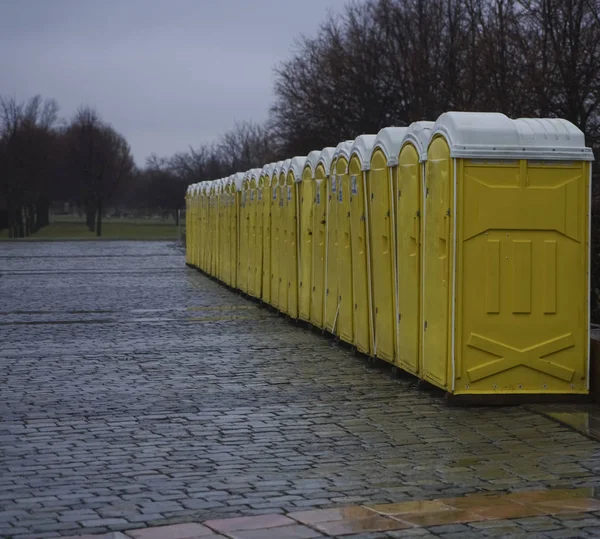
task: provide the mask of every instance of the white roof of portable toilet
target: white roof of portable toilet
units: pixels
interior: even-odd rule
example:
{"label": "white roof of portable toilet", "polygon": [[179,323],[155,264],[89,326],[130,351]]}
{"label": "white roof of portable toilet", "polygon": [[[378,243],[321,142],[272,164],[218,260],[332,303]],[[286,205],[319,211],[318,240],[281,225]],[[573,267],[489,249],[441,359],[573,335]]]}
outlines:
{"label": "white roof of portable toilet", "polygon": [[377,135],[371,135],[365,134],[357,137],[354,142],[350,151],[350,158],[356,153],[361,164],[361,170],[365,171],[370,169],[370,159],[373,147],[377,138]]}
{"label": "white roof of portable toilet", "polygon": [[250,170],[250,180],[255,179],[257,184],[261,174],[261,169],[259,168],[254,168]]}
{"label": "white roof of portable toilet", "polygon": [[336,148],[332,147],[325,147],[321,152],[317,165],[323,164],[327,177],[330,173],[331,163],[335,154]]}
{"label": "white roof of portable toilet", "polygon": [[299,183],[302,179],[302,173],[305,164],[307,160],[307,156],[296,156],[292,158],[288,169],[288,173],[291,172],[294,174],[294,181]]}
{"label": "white roof of portable toilet", "polygon": [[244,179],[245,179],[245,173],[239,172],[233,175],[233,182],[237,191],[240,191],[242,187]]}
{"label": "white roof of portable toilet", "polygon": [[278,172],[280,176],[283,172],[283,174],[287,175],[288,170],[292,160],[290,159],[286,159],[281,165]]}
{"label": "white roof of portable toilet", "polygon": [[500,113],[448,112],[440,116],[434,126],[432,136],[439,133],[445,137],[449,144],[451,157],[460,158],[527,159],[558,160],[579,160],[594,161],[592,149],[586,147],[584,133],[568,120],[544,118],[540,119],[524,118],[513,120]]}
{"label": "white roof of portable toilet", "polygon": [[[348,162],[346,166],[348,165],[350,157],[350,152],[352,148],[354,141],[349,140],[340,143],[336,148],[333,159],[338,159],[341,157],[345,157]],[[335,168],[337,169],[337,163]]]}
{"label": "white roof of portable toilet", "polygon": [[310,152],[306,158],[305,165],[304,163],[304,168],[309,167],[311,172],[311,176],[314,180],[315,170],[320,158],[322,152],[318,150],[315,150]]}
{"label": "white roof of portable toilet", "polygon": [[341,156],[349,160],[351,150],[355,140],[346,140],[346,141],[339,143],[335,150],[334,155],[335,160]]}
{"label": "white roof of portable toilet", "polygon": [[280,161],[276,162],[271,170],[271,177],[275,175],[278,177],[280,172],[280,170],[284,163],[284,161]]}
{"label": "white roof of portable toilet", "polygon": [[270,163],[263,166],[263,167],[261,171],[261,176],[266,176],[270,178],[270,177],[275,166],[275,163]]}
{"label": "white roof of portable toilet", "polygon": [[407,127],[387,127],[380,130],[377,135],[375,143],[372,150],[374,153],[379,147],[382,151],[387,159],[387,166],[396,166],[398,163],[398,157],[402,144],[402,142],[407,131]]}
{"label": "white roof of portable toilet", "polygon": [[418,153],[420,162],[427,161],[427,150],[435,124],[435,122],[427,121],[417,121],[409,125],[406,131],[406,133],[402,142],[402,147],[406,142],[411,142],[415,147]]}
{"label": "white roof of portable toilet", "polygon": [[244,178],[244,181],[250,181],[251,177],[251,176],[253,169],[250,169],[243,173]]}

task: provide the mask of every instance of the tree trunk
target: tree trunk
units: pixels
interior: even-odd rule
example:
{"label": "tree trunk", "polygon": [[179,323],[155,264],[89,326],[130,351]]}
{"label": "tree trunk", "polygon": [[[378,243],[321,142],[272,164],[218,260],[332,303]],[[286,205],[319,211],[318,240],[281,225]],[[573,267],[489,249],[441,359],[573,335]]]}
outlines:
{"label": "tree trunk", "polygon": [[102,210],[103,206],[102,204],[102,200],[99,200],[97,204],[97,216],[96,233],[97,237],[101,237],[102,229]]}

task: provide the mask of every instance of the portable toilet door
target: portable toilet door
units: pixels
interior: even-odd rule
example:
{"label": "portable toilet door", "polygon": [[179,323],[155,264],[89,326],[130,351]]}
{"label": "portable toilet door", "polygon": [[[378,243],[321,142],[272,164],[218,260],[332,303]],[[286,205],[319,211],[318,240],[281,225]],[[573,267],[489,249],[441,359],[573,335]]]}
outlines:
{"label": "portable toilet door", "polygon": [[406,131],[400,151],[398,168],[394,192],[396,200],[395,207],[397,270],[396,364],[402,369],[415,375],[419,375],[420,365],[420,338],[422,322],[421,294],[422,288],[422,221],[425,210],[423,205],[424,191],[425,163],[427,159],[427,149],[434,122],[420,121],[411,124]]}
{"label": "portable toilet door", "polygon": [[214,181],[211,181],[207,191],[208,205],[207,219],[208,233],[207,266],[206,271],[209,275],[213,275],[213,255],[215,239],[214,222],[214,210],[215,212],[214,203]]}
{"label": "portable toilet door", "polygon": [[234,174],[227,178],[226,182],[228,189],[228,199],[229,209],[228,224],[229,230],[228,235],[229,243],[226,247],[229,252],[229,286],[237,289],[237,284],[238,232],[238,218],[237,195],[237,188]]}
{"label": "portable toilet door", "polygon": [[279,176],[278,183],[280,192],[278,222],[279,220],[279,240],[278,244],[279,252],[278,307],[280,312],[287,313],[288,285],[288,269],[287,260],[288,256],[289,230],[290,225],[286,217],[287,181],[287,173],[292,159],[286,159],[283,163],[279,171]]}
{"label": "portable toilet door", "polygon": [[271,177],[273,168],[276,164],[272,163],[263,167],[261,174],[262,198],[263,226],[263,243],[262,252],[263,256],[262,275],[262,299],[265,303],[269,304],[271,300]]}
{"label": "portable toilet door", "polygon": [[190,265],[190,239],[191,229],[190,225],[191,211],[191,186],[187,186],[185,197],[186,213],[185,212],[186,218],[185,226],[186,234],[186,242],[185,247],[186,251],[185,258],[186,265]]}
{"label": "portable toilet door", "polygon": [[338,147],[336,147],[331,161],[327,184],[327,206],[326,229],[325,262],[325,287],[324,310],[324,328],[334,334],[337,315],[338,298],[337,281],[337,188],[336,160]]}
{"label": "portable toilet door", "polygon": [[186,264],[193,266],[194,261],[193,252],[193,237],[195,232],[194,227],[194,213],[195,209],[194,204],[196,203],[195,196],[195,184],[193,184],[188,187],[186,194]]}
{"label": "portable toilet door", "polygon": [[202,226],[202,208],[203,196],[201,184],[195,184],[192,189],[192,193],[191,208],[192,212],[190,220],[190,226],[192,233],[190,249],[191,251],[191,258],[190,263],[198,269],[200,266],[200,260],[204,239],[202,235],[201,224]]}
{"label": "portable toilet door", "polygon": [[271,276],[270,303],[274,308],[279,308],[279,264],[281,256],[279,243],[280,239],[280,202],[279,173],[284,161],[279,161],[273,168],[271,178],[271,246],[270,250],[271,266]]}
{"label": "portable toilet door", "polygon": [[205,201],[206,197],[205,192],[207,182],[202,182],[197,185],[195,198],[196,196],[195,222],[191,223],[194,230],[194,234],[199,237],[198,246],[198,250],[194,253],[194,257],[192,263],[200,270],[204,271],[204,255],[206,248],[206,244],[207,238],[204,226],[206,218],[206,212]]}
{"label": "portable toilet door", "polygon": [[354,343],[353,313],[354,309],[353,290],[350,214],[350,182],[348,169],[350,154],[354,141],[340,143],[336,151],[336,166],[335,170],[337,178],[337,195],[336,199],[337,207],[336,213],[337,223],[336,230],[337,234],[337,266],[336,270],[338,295],[336,310],[336,318],[334,330],[341,340],[350,344]]}
{"label": "portable toilet door", "polygon": [[369,204],[371,257],[374,330],[374,356],[394,364],[397,310],[396,301],[396,251],[393,192],[400,148],[407,128],[395,127],[381,129],[376,138],[371,158],[371,168],[368,179],[368,192]]}
{"label": "portable toilet door", "polygon": [[218,182],[219,225],[218,223],[219,231],[218,254],[218,272],[217,274],[220,281],[225,282],[225,276],[226,254],[225,248],[226,240],[226,209],[225,186],[224,179],[220,179]]}
{"label": "portable toilet door", "polygon": [[249,236],[249,214],[248,210],[249,198],[249,177],[248,173],[244,173],[240,192],[239,193],[240,198],[239,211],[239,236],[237,282],[237,288],[246,294],[248,290],[248,258]]}
{"label": "portable toilet door", "polygon": [[366,201],[367,185],[367,177],[369,172],[372,149],[375,143],[376,135],[360,135],[355,141],[350,153],[349,173],[350,177],[350,222],[352,249],[352,270],[354,313],[354,345],[359,352],[373,356],[373,318],[371,280],[371,272],[369,230],[369,207]]}
{"label": "portable toilet door", "polygon": [[298,319],[298,315],[300,262],[300,228],[299,197],[302,179],[303,168],[307,158],[298,156],[292,159],[287,170],[286,181],[286,197],[284,203],[284,209],[287,232],[287,250],[285,260],[287,279],[287,307],[286,312],[292,319]]}
{"label": "portable toilet door", "polygon": [[438,118],[429,144],[426,169],[426,206],[424,240],[424,286],[423,377],[453,394],[559,393],[586,394],[589,388],[589,223],[592,149],[586,148],[583,133],[569,121],[558,119],[510,119],[499,113],[469,113],[449,112]]}
{"label": "portable toilet door", "polygon": [[255,177],[254,195],[255,217],[255,243],[254,266],[254,289],[256,298],[262,299],[263,245],[264,221],[263,206],[262,202],[263,198],[263,185],[262,187],[263,176],[262,169],[257,169]]}
{"label": "portable toilet door", "polygon": [[246,200],[247,207],[248,229],[248,275],[247,279],[248,285],[248,294],[253,297],[256,297],[255,277],[256,265],[256,188],[258,184],[258,176],[260,173],[260,169],[253,169],[248,172],[248,192]]}
{"label": "portable toilet door", "polygon": [[315,195],[315,169],[321,154],[321,151],[311,151],[307,157],[302,172],[302,180],[299,186],[299,214],[300,234],[298,242],[299,248],[298,304],[298,315],[300,319],[309,322],[310,315],[312,288],[313,254],[314,229],[313,214]]}
{"label": "portable toilet door", "polygon": [[315,194],[313,214],[313,251],[312,260],[313,264],[312,275],[312,291],[310,308],[311,310],[310,321],[312,325],[320,329],[325,327],[326,266],[326,259],[328,235],[327,225],[328,213],[328,187],[332,161],[335,148],[327,147],[322,150],[315,168]]}
{"label": "portable toilet door", "polygon": [[204,208],[202,213],[203,213],[201,233],[202,238],[201,242],[201,259],[202,271],[209,273],[211,242],[212,242],[210,226],[210,218],[211,206],[210,192],[212,184],[212,180],[208,182],[203,182],[207,185],[201,185],[203,204]]}

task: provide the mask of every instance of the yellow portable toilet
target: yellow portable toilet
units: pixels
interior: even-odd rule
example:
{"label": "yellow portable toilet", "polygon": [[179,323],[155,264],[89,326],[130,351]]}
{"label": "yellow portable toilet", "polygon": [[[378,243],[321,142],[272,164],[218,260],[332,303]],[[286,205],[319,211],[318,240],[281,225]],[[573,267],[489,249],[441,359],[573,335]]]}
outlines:
{"label": "yellow portable toilet", "polygon": [[350,223],[350,183],[348,167],[350,158],[350,153],[355,141],[348,141],[338,145],[334,158],[337,188],[337,195],[336,199],[337,207],[336,214],[337,224],[336,229],[337,245],[335,251],[337,255],[337,266],[335,270],[337,281],[337,300],[335,326],[333,331],[343,341],[353,345],[354,339],[353,316],[354,305],[353,294],[352,259],[352,250]]}
{"label": "yellow portable toilet", "polygon": [[260,180],[261,168],[253,168],[250,172],[250,190],[248,206],[249,220],[248,220],[250,227],[249,231],[248,262],[248,294],[255,298],[260,298],[261,294],[261,280],[257,277],[258,267],[258,261],[262,259],[261,250],[262,252],[262,235],[259,236],[258,226],[259,220],[259,215],[258,184]]}
{"label": "yellow portable toilet", "polygon": [[210,192],[212,181],[201,182],[200,188],[202,196],[201,200],[203,208],[201,221],[200,246],[201,250],[200,255],[200,266],[202,270],[207,273],[209,272],[209,266],[211,243],[210,218],[210,206],[211,202],[210,197]]}
{"label": "yellow portable toilet", "polygon": [[367,202],[367,177],[369,172],[371,154],[377,135],[360,135],[354,142],[350,152],[349,172],[350,178],[350,216],[352,267],[354,330],[354,345],[359,352],[369,355],[373,355],[373,316],[371,286],[371,269],[369,231],[369,206]]}
{"label": "yellow portable toilet", "polygon": [[427,151],[424,241],[424,265],[422,377],[452,394],[562,393],[585,394],[589,388],[589,271],[591,163],[594,154],[585,145],[584,134],[570,122],[560,119],[510,119],[502,114],[447,112],[437,119]]}
{"label": "yellow portable toilet", "polygon": [[195,261],[194,254],[194,236],[197,232],[195,225],[195,220],[198,216],[197,198],[196,189],[196,184],[192,184],[187,188],[186,202],[187,206],[186,217],[186,264],[193,266]]}
{"label": "yellow portable toilet", "polygon": [[228,228],[227,237],[228,243],[223,246],[228,252],[228,284],[235,289],[237,286],[237,255],[238,233],[238,220],[237,197],[238,192],[235,180],[235,175],[230,175],[226,180],[226,190],[228,197],[228,201],[227,224]]}
{"label": "yellow portable toilet", "polygon": [[203,200],[200,183],[192,185],[192,198],[191,202],[192,214],[190,224],[192,232],[190,251],[191,257],[190,264],[198,268],[199,268],[200,262],[200,255],[203,241],[201,227],[201,204]]}
{"label": "yellow portable toilet", "polygon": [[422,266],[422,224],[424,192],[425,163],[427,159],[427,149],[434,122],[421,121],[413,123],[408,127],[401,144],[398,167],[394,189],[395,196],[396,256],[397,263],[396,286],[397,295],[396,302],[396,342],[395,363],[405,371],[418,375],[420,360],[420,338],[422,322],[421,316]]}
{"label": "yellow portable toilet", "polygon": [[222,193],[220,199],[220,203],[222,206],[222,220],[220,228],[221,232],[221,252],[220,257],[222,262],[221,273],[221,279],[225,284],[230,285],[230,251],[229,247],[230,243],[230,191],[231,187],[227,177],[220,180]]}
{"label": "yellow portable toilet", "polygon": [[327,147],[322,150],[315,168],[315,194],[313,214],[313,259],[311,309],[310,321],[317,328],[324,329],[325,325],[326,266],[327,241],[328,237],[327,230],[329,182],[333,157],[336,148]]}
{"label": "yellow portable toilet", "polygon": [[216,251],[217,233],[216,229],[217,221],[217,214],[216,180],[211,182],[208,195],[210,207],[208,215],[209,231],[210,238],[209,241],[209,252],[208,267],[207,272],[214,277],[216,266]]}
{"label": "yellow portable toilet", "polygon": [[194,233],[198,246],[197,251],[193,245],[192,247],[192,265],[203,271],[203,258],[206,241],[206,236],[203,228],[205,221],[205,184],[208,182],[201,182],[196,184],[194,199],[195,197],[195,222],[192,222],[192,226]]}
{"label": "yellow portable toilet", "polygon": [[331,162],[329,179],[327,183],[328,188],[327,199],[326,240],[325,267],[325,286],[324,325],[326,330],[336,335],[337,318],[339,313],[338,274],[338,189],[339,185],[337,171],[337,158],[339,152],[351,147],[353,141],[346,141],[339,144],[336,148]]}
{"label": "yellow portable toilet", "polygon": [[299,205],[298,203],[304,165],[306,161],[306,157],[295,156],[290,161],[286,177],[286,194],[284,202],[284,218],[286,223],[287,233],[287,237],[286,252],[282,262],[286,265],[287,283],[287,307],[285,312],[293,319],[298,319],[298,291],[300,268],[300,247],[299,243],[300,233]]}
{"label": "yellow portable toilet", "polygon": [[288,287],[288,266],[285,261],[288,255],[289,229],[290,225],[286,217],[287,179],[287,173],[292,159],[288,159],[284,161],[279,170],[279,178],[278,182],[280,194],[279,195],[279,214],[277,218],[279,222],[279,243],[278,241],[279,250],[277,254],[279,258],[279,278],[278,283],[279,287],[278,298],[278,307],[280,312],[287,313]]}
{"label": "yellow portable toilet", "polygon": [[310,322],[310,313],[312,290],[313,252],[314,229],[313,214],[316,193],[315,170],[322,151],[311,151],[307,157],[302,172],[302,180],[299,186],[299,226],[300,234],[298,242],[299,248],[298,306],[298,315],[301,320]]}
{"label": "yellow portable toilet", "polygon": [[280,160],[273,168],[271,172],[271,198],[270,196],[271,232],[270,263],[271,269],[270,303],[274,308],[279,308],[279,281],[280,275],[279,271],[280,251],[280,205],[281,199],[280,195],[279,180],[280,170],[284,162]]}
{"label": "yellow portable toilet", "polygon": [[234,209],[236,216],[236,229],[235,234],[236,238],[235,245],[235,288],[242,290],[240,284],[243,280],[243,273],[240,268],[241,262],[244,257],[244,232],[248,228],[243,224],[244,216],[244,211],[242,199],[243,195],[245,173],[238,172],[233,175],[233,181],[235,188],[235,194]]}
{"label": "yellow portable toilet", "polygon": [[186,190],[185,200],[186,206],[186,246],[186,252],[185,257],[186,265],[190,265],[191,255],[190,248],[191,244],[191,240],[190,235],[193,234],[191,228],[190,223],[192,219],[192,185],[189,185]]}
{"label": "yellow portable toilet", "polygon": [[261,197],[260,205],[262,208],[262,256],[262,300],[269,305],[271,298],[271,203],[271,177],[275,162],[264,166],[261,172],[259,193]]}
{"label": "yellow portable toilet", "polygon": [[393,363],[395,359],[396,333],[396,273],[395,206],[394,188],[398,166],[398,156],[407,128],[399,127],[388,127],[379,131],[371,155],[371,166],[367,184],[369,204],[372,282],[371,281],[373,304],[373,352],[376,357]]}
{"label": "yellow portable toilet", "polygon": [[218,199],[219,209],[218,213],[219,217],[219,222],[218,227],[219,231],[218,254],[218,261],[217,276],[221,282],[225,282],[225,276],[226,252],[225,248],[226,242],[227,217],[225,183],[225,179],[218,179]]}
{"label": "yellow portable toilet", "polygon": [[237,288],[246,294],[248,291],[248,269],[249,259],[250,231],[249,193],[250,191],[250,171],[242,174],[242,182],[240,194],[239,213],[239,224],[238,273]]}

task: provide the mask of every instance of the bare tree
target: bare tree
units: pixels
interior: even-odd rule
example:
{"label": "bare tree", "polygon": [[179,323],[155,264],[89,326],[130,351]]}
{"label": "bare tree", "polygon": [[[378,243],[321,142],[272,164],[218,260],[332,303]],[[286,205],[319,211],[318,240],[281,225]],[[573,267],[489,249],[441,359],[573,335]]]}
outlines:
{"label": "bare tree", "polygon": [[13,97],[0,97],[0,193],[5,200],[7,208],[7,223],[11,237],[25,237],[48,223],[49,202],[51,185],[56,178],[56,156],[55,149],[57,141],[55,126],[57,119],[58,106],[55,100],[45,100],[39,95],[22,102]]}
{"label": "bare tree", "polygon": [[69,150],[69,159],[72,166],[72,173],[78,178],[81,191],[81,195],[86,211],[86,219],[89,229],[96,232],[97,236],[102,236],[102,217],[106,206],[117,190],[131,175],[134,169],[134,165],[128,142],[109,125],[103,122],[95,110],[89,107],[82,107],[77,112],[66,132],[67,143]]}

